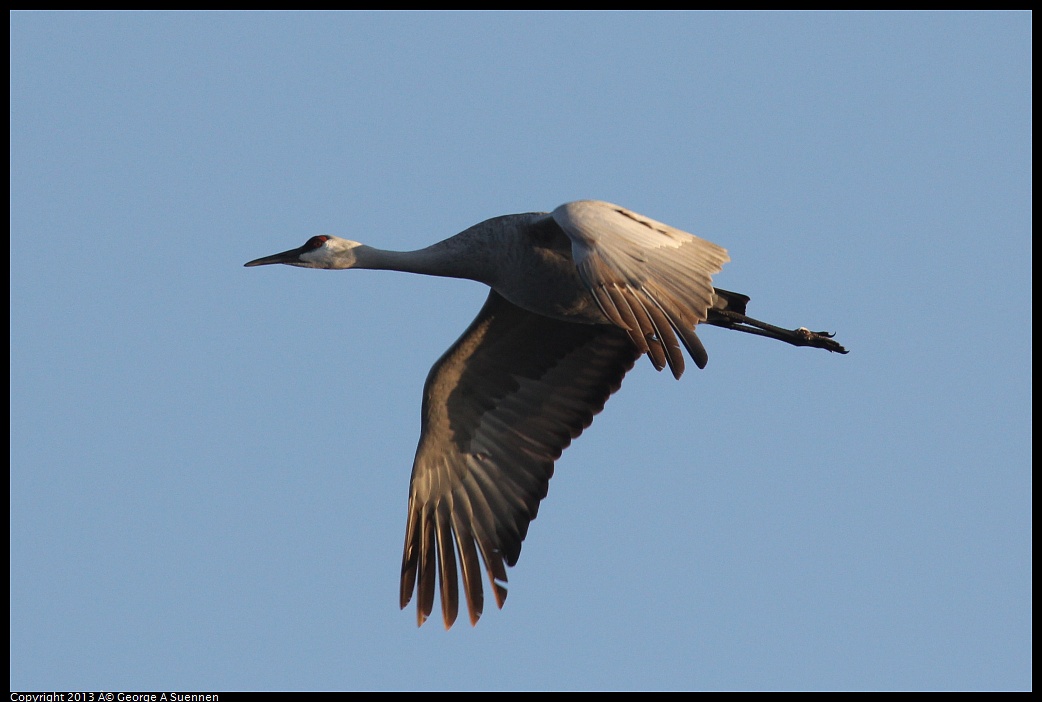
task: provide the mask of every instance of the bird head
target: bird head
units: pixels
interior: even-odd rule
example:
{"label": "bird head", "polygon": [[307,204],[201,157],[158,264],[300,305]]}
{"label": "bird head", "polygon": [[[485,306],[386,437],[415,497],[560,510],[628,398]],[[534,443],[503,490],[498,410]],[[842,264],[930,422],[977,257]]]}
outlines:
{"label": "bird head", "polygon": [[343,269],[355,267],[357,260],[356,250],[363,245],[356,242],[329,235],[320,235],[312,237],[301,247],[253,260],[243,265],[247,267],[275,264],[283,264],[301,267],[331,269]]}

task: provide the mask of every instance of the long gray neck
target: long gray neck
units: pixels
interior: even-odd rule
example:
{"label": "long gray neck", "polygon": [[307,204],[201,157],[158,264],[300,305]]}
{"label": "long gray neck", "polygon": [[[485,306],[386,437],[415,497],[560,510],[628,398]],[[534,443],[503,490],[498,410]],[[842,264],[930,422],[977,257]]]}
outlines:
{"label": "long gray neck", "polygon": [[355,268],[394,270],[435,276],[471,279],[491,285],[496,279],[501,268],[508,265],[522,239],[516,227],[530,216],[524,215],[515,215],[481,223],[445,240],[419,250],[402,252],[385,250],[363,245],[354,250],[356,258]]}
{"label": "long gray neck", "polygon": [[476,266],[472,255],[467,252],[455,252],[452,247],[445,246],[446,242],[413,251],[391,251],[363,245],[355,249],[356,261],[352,268],[380,270],[392,270],[434,276],[470,279],[484,282],[485,275],[480,266]]}

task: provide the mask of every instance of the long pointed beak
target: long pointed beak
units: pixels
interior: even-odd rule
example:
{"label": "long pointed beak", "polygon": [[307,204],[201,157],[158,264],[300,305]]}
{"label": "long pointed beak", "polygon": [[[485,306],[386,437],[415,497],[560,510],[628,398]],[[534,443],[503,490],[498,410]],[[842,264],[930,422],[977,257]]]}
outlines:
{"label": "long pointed beak", "polygon": [[275,264],[291,264],[300,262],[300,256],[303,252],[303,247],[299,247],[294,249],[253,260],[244,264],[244,267],[250,267]]}

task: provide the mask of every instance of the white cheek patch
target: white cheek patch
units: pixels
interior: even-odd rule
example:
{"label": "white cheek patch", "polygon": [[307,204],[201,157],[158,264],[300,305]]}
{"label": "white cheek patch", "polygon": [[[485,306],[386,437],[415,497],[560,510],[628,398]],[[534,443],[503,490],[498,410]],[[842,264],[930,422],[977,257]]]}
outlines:
{"label": "white cheek patch", "polygon": [[293,264],[303,267],[319,268],[326,267],[329,257],[326,244],[313,250],[301,254],[299,258],[299,263]]}

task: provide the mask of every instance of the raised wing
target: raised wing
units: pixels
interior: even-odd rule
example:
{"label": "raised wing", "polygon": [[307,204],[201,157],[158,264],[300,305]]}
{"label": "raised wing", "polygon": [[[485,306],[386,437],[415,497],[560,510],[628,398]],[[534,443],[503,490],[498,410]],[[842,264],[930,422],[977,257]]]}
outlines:
{"label": "raised wing", "polygon": [[639,356],[627,334],[609,325],[572,324],[523,311],[493,291],[469,328],[432,368],[424,386],[421,435],[412,473],[400,595],[401,607],[406,607],[416,589],[419,625],[432,611],[437,569],[445,628],[451,627],[458,613],[457,556],[471,623],[476,623],[484,607],[478,552],[485,564],[497,605],[501,608],[506,596],[506,565],[515,565],[530,523],[536,516],[540,501],[546,494],[555,459],[592,421]]}
{"label": "raised wing", "polygon": [[571,240],[573,256],[583,282],[591,292],[605,315],[626,332],[640,351],[646,353],[659,371],[668,364],[675,377],[680,378],[685,366],[677,335],[699,368],[706,366],[707,355],[694,330],[697,324],[704,321],[716,298],[711,278],[729,259],[726,250],[710,242],[613,204],[597,201],[579,201],[565,204],[553,211],[552,217]]}

